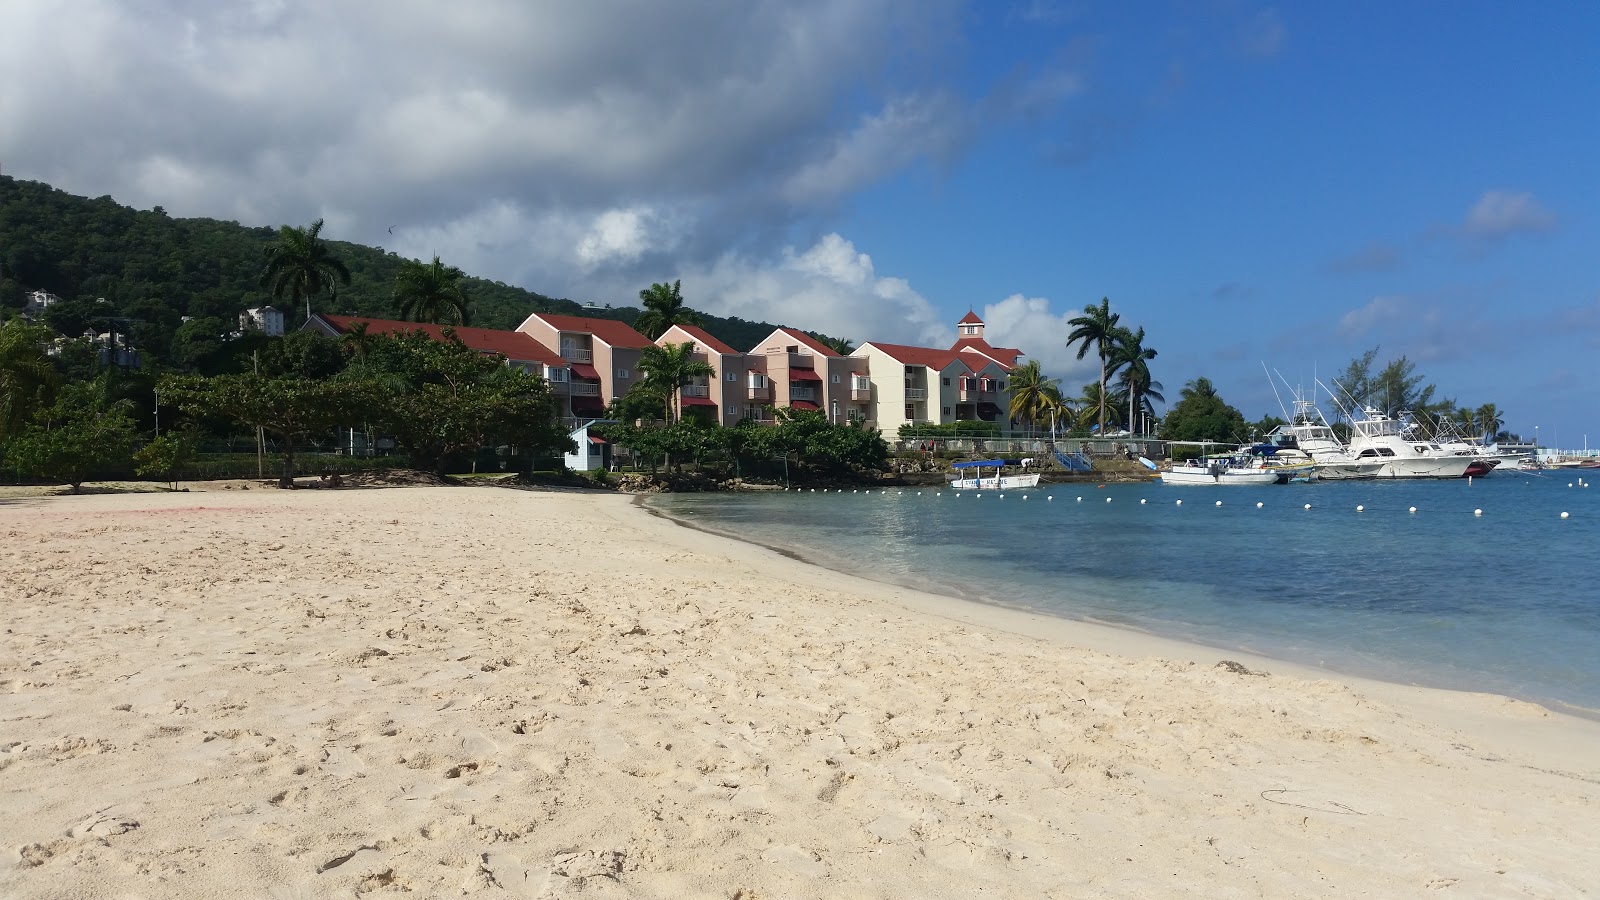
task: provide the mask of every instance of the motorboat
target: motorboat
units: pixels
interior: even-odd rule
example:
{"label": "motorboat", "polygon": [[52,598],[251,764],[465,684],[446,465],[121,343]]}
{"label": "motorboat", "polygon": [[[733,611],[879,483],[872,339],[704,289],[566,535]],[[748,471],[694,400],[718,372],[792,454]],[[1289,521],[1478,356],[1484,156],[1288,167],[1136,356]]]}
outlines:
{"label": "motorboat", "polygon": [[1278,483],[1280,476],[1279,471],[1245,455],[1213,458],[1204,457],[1183,461],[1160,473],[1162,483],[1177,485],[1264,485]]}
{"label": "motorboat", "polygon": [[[949,483],[952,490],[1004,490],[1037,487],[1041,474],[1028,471],[1035,460],[1030,459],[1012,460],[996,459],[954,463],[952,467],[960,473],[971,472],[973,476],[953,479]],[[1002,474],[1006,466],[1016,466],[1023,470],[1021,474]],[[995,469],[993,475],[985,476],[982,471],[987,468]]]}
{"label": "motorboat", "polygon": [[1375,460],[1358,458],[1349,451],[1311,400],[1296,396],[1291,422],[1276,429],[1268,436],[1268,443],[1277,448],[1274,458],[1281,464],[1310,464],[1313,477],[1323,480],[1351,480],[1377,477],[1384,464]]}
{"label": "motorboat", "polygon": [[1475,464],[1484,465],[1483,461],[1471,454],[1465,455],[1447,452],[1435,442],[1408,434],[1411,429],[1405,421],[1369,406],[1364,408],[1360,417],[1353,420],[1349,452],[1359,461],[1376,462],[1381,464],[1377,474],[1378,478],[1458,478],[1467,476],[1469,468]]}

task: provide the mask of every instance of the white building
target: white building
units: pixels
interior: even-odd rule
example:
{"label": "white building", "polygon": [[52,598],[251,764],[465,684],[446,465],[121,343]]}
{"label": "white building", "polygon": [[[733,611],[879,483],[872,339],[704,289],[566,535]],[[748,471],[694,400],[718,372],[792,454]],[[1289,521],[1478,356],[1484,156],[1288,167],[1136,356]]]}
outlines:
{"label": "white building", "polygon": [[243,331],[259,331],[268,336],[280,336],[284,334],[284,317],[282,312],[268,305],[259,307],[247,309],[239,314],[239,328]]}
{"label": "white building", "polygon": [[31,317],[37,316],[56,303],[60,302],[62,298],[47,291],[40,290],[31,292],[27,296],[26,306],[24,310],[25,314]]}

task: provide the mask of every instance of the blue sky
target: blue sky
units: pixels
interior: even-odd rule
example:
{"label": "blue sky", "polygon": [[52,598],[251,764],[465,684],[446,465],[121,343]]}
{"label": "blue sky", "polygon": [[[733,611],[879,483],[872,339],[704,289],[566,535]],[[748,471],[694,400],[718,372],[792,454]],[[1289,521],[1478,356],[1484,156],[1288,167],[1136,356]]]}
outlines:
{"label": "blue sky", "polygon": [[1511,429],[1577,448],[1592,423],[1600,446],[1600,221],[1600,5],[1589,3],[1085,3],[858,0],[685,0],[678,2],[487,0],[448,8],[423,0],[253,0],[230,3],[154,0],[134,10],[116,0],[9,0],[0,82],[27,87],[0,93],[0,157],[7,173],[141,206],[269,225],[326,218],[328,235],[427,257],[556,296],[622,305],[650,282],[681,277],[691,305],[719,314],[774,320],[861,340],[946,344],[969,307],[988,319],[994,341],[1019,346],[1072,387],[1094,377],[1065,347],[1066,319],[1103,297],[1161,353],[1152,368],[1170,393],[1203,374],[1251,419],[1276,410],[1262,362],[1307,385],[1376,344],[1383,360],[1406,354],[1446,397],[1499,404]]}

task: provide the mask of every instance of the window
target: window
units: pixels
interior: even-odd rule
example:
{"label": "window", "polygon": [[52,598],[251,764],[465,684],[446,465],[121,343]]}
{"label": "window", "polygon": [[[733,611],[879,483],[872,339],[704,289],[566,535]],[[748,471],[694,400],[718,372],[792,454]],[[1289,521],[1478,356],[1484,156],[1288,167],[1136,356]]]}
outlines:
{"label": "window", "polygon": [[790,345],[785,348],[788,353],[794,354],[799,352],[799,349],[797,345]]}
{"label": "window", "polygon": [[945,416],[951,415],[951,407],[944,407],[942,409]]}
{"label": "window", "polygon": [[1002,391],[1006,391],[1006,384],[1003,380],[998,383],[998,390]]}
{"label": "window", "polygon": [[838,374],[832,374],[831,377],[831,383],[836,384],[841,384],[841,376]]}
{"label": "window", "polygon": [[905,407],[905,419],[911,421],[915,421],[916,418],[915,413],[915,406],[911,404],[907,404]]}
{"label": "window", "polygon": [[768,387],[767,376],[762,373],[751,372],[749,376],[749,387],[759,389]]}
{"label": "window", "polygon": [[738,380],[738,373],[734,371],[728,371],[725,375],[725,380],[731,383],[736,383]]}
{"label": "window", "polygon": [[620,368],[616,370],[616,377],[620,380],[628,379],[630,376],[629,370],[625,368]]}
{"label": "window", "polygon": [[943,386],[950,386],[951,382],[950,377],[943,377],[942,382]]}
{"label": "window", "polygon": [[564,383],[568,381],[568,369],[561,367],[552,367],[546,367],[546,380],[552,383]]}

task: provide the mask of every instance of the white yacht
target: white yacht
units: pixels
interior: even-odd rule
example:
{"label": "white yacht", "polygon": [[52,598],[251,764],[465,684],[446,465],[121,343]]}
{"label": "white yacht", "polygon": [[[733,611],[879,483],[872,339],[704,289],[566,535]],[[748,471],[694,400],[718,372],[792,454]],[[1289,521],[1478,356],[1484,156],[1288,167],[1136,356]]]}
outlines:
{"label": "white yacht", "polygon": [[1460,478],[1468,474],[1468,468],[1480,463],[1476,456],[1451,453],[1430,440],[1407,436],[1406,423],[1372,407],[1366,407],[1352,425],[1353,431],[1348,451],[1360,461],[1381,463],[1376,477],[1385,478]]}
{"label": "white yacht", "polygon": [[1294,400],[1294,411],[1292,421],[1274,431],[1267,439],[1279,448],[1274,458],[1284,463],[1300,460],[1309,461],[1313,467],[1313,476],[1327,480],[1344,480],[1373,478],[1378,476],[1384,464],[1379,460],[1358,458],[1345,447],[1312,401],[1297,396]]}

